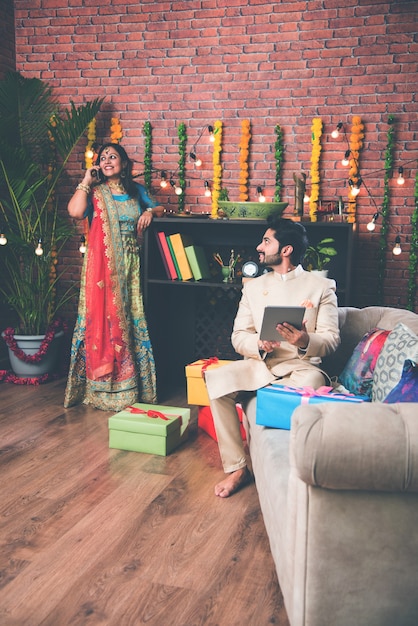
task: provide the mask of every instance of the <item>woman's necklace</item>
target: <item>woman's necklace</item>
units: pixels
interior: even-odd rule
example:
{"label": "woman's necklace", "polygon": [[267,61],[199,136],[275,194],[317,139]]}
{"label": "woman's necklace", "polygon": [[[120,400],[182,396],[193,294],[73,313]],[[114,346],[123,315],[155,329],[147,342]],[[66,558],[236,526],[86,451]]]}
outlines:
{"label": "woman's necklace", "polygon": [[122,183],[109,180],[108,183],[108,187],[109,185],[110,189],[114,190],[122,194],[125,193],[125,189]]}

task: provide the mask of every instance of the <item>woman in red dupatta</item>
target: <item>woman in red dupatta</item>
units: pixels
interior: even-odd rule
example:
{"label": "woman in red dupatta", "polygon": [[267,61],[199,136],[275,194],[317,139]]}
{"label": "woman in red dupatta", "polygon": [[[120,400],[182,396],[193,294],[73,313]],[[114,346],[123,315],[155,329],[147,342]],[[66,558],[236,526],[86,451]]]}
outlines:
{"label": "woman in red dupatta", "polygon": [[110,143],[101,147],[95,166],[86,171],[83,182],[79,184],[68,206],[69,215],[76,219],[88,218],[90,222],[87,250],[82,269],[78,314],[72,341],[70,368],[63,406],[68,407],[82,402],[103,410],[118,411],[135,402],[156,403],[155,365],[144,312],[140,283],[140,259],[136,234],[151,224],[154,209],[158,213],[164,210],[150,199],[144,187],[132,181],[132,162],[119,144]]}

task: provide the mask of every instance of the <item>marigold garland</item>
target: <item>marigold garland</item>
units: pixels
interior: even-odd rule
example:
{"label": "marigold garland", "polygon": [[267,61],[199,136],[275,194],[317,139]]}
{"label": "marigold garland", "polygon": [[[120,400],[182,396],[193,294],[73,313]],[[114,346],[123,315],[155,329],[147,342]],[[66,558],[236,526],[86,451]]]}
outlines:
{"label": "marigold garland", "polygon": [[[352,122],[352,127],[349,141],[350,149],[350,156],[349,181],[350,179],[356,186],[359,181],[359,157],[361,149],[363,145],[364,133],[364,126],[359,116],[354,116]],[[347,221],[351,223],[355,222],[356,216],[356,196],[352,195],[351,190],[351,184],[349,187],[348,196]]]}
{"label": "marigold garland", "polygon": [[94,163],[94,153],[93,146],[96,140],[96,119],[94,118],[89,124],[87,128],[87,143],[85,151],[85,164],[87,170],[92,167]]}
{"label": "marigold garland", "polygon": [[217,120],[214,124],[214,133],[213,154],[212,158],[213,162],[213,172],[212,195],[212,204],[211,217],[217,217],[219,195],[222,187],[222,178],[223,172],[221,159],[222,145],[222,135],[223,129],[221,120]]}
{"label": "marigold garland", "polygon": [[251,136],[250,127],[250,120],[243,120],[241,126],[241,137],[239,145],[240,152],[239,153],[239,163],[240,167],[239,180],[239,200],[243,201],[247,201],[249,196],[248,193],[249,165],[248,163],[249,159],[249,148]]}
{"label": "marigold garland", "polygon": [[409,275],[408,280],[408,289],[407,306],[408,310],[414,311],[415,300],[417,292],[417,285],[416,276],[418,268],[418,170],[415,177],[414,195],[415,205],[411,220],[412,230],[410,245],[410,254],[408,268]]}
{"label": "marigold garland", "polygon": [[312,120],[311,133],[311,141],[312,145],[310,174],[311,178],[311,189],[309,214],[312,222],[317,222],[317,216],[320,188],[320,180],[319,165],[321,150],[321,140],[323,124],[321,118],[315,118]]}
{"label": "marigold garland", "polygon": [[119,143],[123,136],[122,127],[118,118],[117,117],[113,117],[112,116],[111,121],[110,132],[111,130],[110,141],[113,143]]}

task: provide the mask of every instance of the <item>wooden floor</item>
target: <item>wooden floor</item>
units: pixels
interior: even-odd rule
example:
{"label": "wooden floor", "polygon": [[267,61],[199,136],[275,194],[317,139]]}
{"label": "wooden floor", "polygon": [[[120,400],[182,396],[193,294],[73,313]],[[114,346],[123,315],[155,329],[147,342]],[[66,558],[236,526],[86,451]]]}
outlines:
{"label": "wooden floor", "polygon": [[[254,485],[249,486],[227,501],[213,496],[213,486],[223,476],[216,443],[197,428],[197,408],[193,407],[189,441],[167,458],[108,449],[107,413],[81,406],[65,410],[62,405],[65,380],[61,380],[35,387],[0,383],[0,626],[132,625],[171,626],[190,626],[204,624],[211,626],[288,625]],[[161,400],[166,405],[187,406],[184,393]]]}

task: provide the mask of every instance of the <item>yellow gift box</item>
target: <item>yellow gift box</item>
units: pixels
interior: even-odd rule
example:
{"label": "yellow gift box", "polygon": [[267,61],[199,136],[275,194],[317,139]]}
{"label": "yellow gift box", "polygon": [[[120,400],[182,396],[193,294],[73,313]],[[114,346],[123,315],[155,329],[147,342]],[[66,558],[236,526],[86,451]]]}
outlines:
{"label": "yellow gift box", "polygon": [[187,400],[190,405],[209,406],[209,400],[205,382],[202,374],[206,369],[210,369],[222,366],[233,362],[229,360],[221,360],[214,357],[207,359],[201,359],[186,366],[185,370],[187,383]]}

